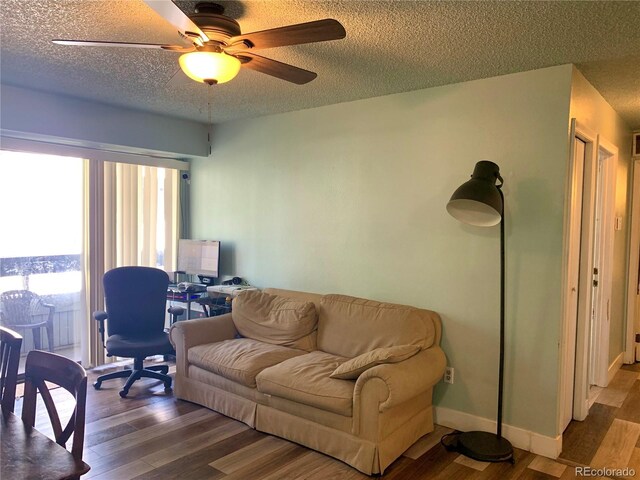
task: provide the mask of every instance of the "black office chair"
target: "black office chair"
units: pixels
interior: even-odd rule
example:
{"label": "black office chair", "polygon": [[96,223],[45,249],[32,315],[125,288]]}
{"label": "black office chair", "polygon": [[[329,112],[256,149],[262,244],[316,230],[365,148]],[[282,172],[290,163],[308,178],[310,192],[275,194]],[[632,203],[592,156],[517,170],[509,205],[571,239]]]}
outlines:
{"label": "black office chair", "polygon": [[[108,355],[135,359],[133,369],[114,372],[100,376],[93,385],[96,390],[100,390],[102,382],[115,378],[128,378],[123,388],[119,393],[122,398],[126,397],[131,386],[138,378],[147,377],[163,381],[167,392],[171,390],[172,379],[168,374],[168,365],[155,365],[144,368],[143,361],[148,356],[173,354],[174,350],[164,329],[166,298],[169,276],[163,271],[155,268],[130,266],[116,268],[105,273],[103,279],[105,294],[106,312],[94,312],[94,318],[100,323],[99,330]],[[180,307],[170,307],[169,313],[176,317],[185,311]],[[104,332],[104,322],[107,318],[108,334],[105,345]]]}

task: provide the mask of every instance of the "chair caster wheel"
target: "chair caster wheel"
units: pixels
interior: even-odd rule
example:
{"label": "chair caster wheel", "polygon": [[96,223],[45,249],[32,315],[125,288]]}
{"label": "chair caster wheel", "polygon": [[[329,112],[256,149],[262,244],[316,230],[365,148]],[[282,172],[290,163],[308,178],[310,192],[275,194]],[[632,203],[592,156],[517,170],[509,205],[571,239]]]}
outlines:
{"label": "chair caster wheel", "polygon": [[122,390],[119,393],[120,397],[122,398],[126,398],[126,397],[128,393],[128,391]]}
{"label": "chair caster wheel", "polygon": [[95,390],[100,390],[101,386],[101,382],[96,381],[96,382],[93,383],[93,386]]}

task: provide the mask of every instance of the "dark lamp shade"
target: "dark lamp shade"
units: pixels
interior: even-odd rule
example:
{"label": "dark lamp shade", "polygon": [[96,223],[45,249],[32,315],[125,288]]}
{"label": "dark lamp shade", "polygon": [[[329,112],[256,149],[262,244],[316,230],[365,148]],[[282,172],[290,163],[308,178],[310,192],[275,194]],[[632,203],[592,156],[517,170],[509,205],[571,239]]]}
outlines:
{"label": "dark lamp shade", "polygon": [[453,194],[446,207],[450,215],[464,223],[477,226],[494,226],[500,222],[503,203],[499,190],[495,183],[499,176],[499,167],[492,162],[486,161],[477,162],[471,179],[460,186]]}

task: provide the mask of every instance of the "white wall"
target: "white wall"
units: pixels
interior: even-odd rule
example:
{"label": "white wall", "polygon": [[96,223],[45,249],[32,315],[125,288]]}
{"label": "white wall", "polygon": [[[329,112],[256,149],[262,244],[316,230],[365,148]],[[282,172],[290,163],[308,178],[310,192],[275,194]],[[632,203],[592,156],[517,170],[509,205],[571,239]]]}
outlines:
{"label": "white wall", "polygon": [[584,126],[619,148],[616,181],[615,216],[623,218],[623,229],[614,233],[614,255],[612,297],[610,318],[609,363],[613,362],[625,349],[625,320],[627,277],[627,249],[630,215],[628,198],[630,185],[632,138],[631,131],[626,124],[582,74],[574,66],[572,74],[570,117],[575,118]]}
{"label": "white wall", "polygon": [[487,159],[499,163],[505,180],[507,235],[507,333],[505,389],[505,423],[553,437],[557,432],[558,347],[561,317],[561,267],[564,187],[568,154],[567,128],[572,68],[567,65],[551,68],[225,124],[217,128],[212,158],[192,163],[193,238],[222,240],[222,273],[241,275],[256,285],[329,293],[341,293],[435,309],[442,315],[444,326],[443,346],[456,373],[455,385],[438,385],[434,398],[437,405],[492,419],[496,416],[499,302],[499,229],[464,226],[446,214],[445,206],[454,188],[468,179],[477,160]]}
{"label": "white wall", "polygon": [[116,107],[94,102],[50,94],[2,84],[0,88],[0,126],[4,135],[32,140],[47,140],[68,145],[130,153],[181,159],[187,159],[200,156],[206,156],[208,150],[207,133],[207,126],[196,122]]}

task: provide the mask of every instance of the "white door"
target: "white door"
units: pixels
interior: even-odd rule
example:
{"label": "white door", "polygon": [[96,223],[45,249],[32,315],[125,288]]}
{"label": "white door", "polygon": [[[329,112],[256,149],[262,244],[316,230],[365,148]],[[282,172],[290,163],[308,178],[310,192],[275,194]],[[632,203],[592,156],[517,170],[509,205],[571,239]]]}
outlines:
{"label": "white door", "polygon": [[592,310],[590,332],[589,361],[589,384],[606,387],[608,383],[610,320],[610,309],[612,293],[614,225],[616,160],[617,160],[616,149],[603,140],[599,139],[597,162],[596,187],[596,198],[594,211],[592,289]]}
{"label": "white door", "polygon": [[631,216],[631,228],[628,270],[627,339],[627,343],[625,359],[625,363],[640,362],[640,250],[640,159],[636,159],[634,163],[633,172],[633,182]]}
{"label": "white door", "polygon": [[[569,248],[568,259],[566,302],[566,315],[569,320],[564,331],[564,356],[563,360],[566,371],[565,375],[573,379],[576,355],[576,338],[578,318],[578,296],[580,276],[580,251],[582,216],[581,216],[583,197],[583,182],[586,148],[586,143],[578,137],[574,137],[572,166],[572,170],[569,210],[575,213],[570,216],[568,239],[569,245],[577,246],[577,248]],[[568,426],[573,417],[573,380],[565,385],[562,397],[562,405],[560,422],[562,431]]]}

